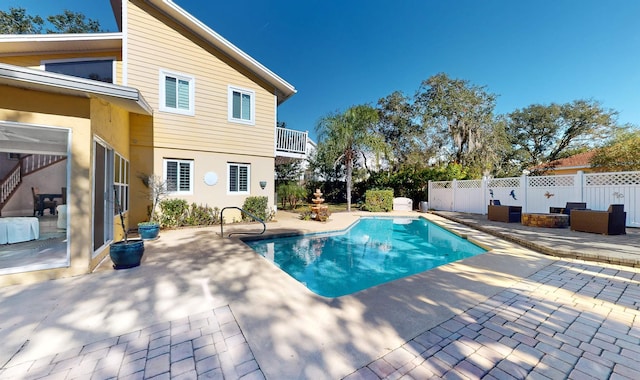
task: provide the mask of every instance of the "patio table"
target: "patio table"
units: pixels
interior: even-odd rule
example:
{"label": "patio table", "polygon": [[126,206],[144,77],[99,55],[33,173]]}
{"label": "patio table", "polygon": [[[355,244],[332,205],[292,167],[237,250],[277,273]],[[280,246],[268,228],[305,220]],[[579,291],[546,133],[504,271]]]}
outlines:
{"label": "patio table", "polygon": [[521,221],[522,225],[535,227],[556,228],[564,228],[568,227],[569,223],[569,215],[564,214],[552,213],[523,213]]}

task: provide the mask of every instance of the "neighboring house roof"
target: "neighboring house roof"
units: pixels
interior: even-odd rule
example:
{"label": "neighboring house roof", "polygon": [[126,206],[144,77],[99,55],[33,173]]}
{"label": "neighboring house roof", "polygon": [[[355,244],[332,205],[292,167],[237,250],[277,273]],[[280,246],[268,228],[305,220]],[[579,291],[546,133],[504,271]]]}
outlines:
{"label": "neighboring house roof", "polygon": [[94,97],[102,99],[122,107],[131,112],[142,114],[151,115],[153,111],[151,106],[145,100],[137,89],[98,81],[17,66],[0,63],[0,85],[6,85],[14,87],[88,98]]}
{"label": "neighboring house roof", "polygon": [[538,165],[532,168],[532,170],[544,170],[577,169],[575,170],[590,168],[590,162],[592,158],[596,152],[594,150],[578,154],[565,158],[556,160],[549,163]]}
{"label": "neighboring house roof", "polygon": [[[217,50],[242,66],[272,86],[279,105],[296,93],[295,87],[290,84],[234,45],[189,13],[170,0],[145,0],[150,5],[185,28]],[[90,33],[88,34],[49,34],[27,35],[0,35],[0,55],[14,55],[27,52],[32,53],[90,51],[122,49],[123,33]],[[122,29],[121,17],[122,7],[120,0],[110,0],[119,27]]]}

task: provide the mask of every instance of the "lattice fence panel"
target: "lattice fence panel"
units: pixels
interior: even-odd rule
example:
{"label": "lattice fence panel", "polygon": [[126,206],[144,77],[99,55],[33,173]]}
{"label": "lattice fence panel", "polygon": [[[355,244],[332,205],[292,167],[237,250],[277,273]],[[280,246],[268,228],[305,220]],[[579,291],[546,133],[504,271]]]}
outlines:
{"label": "lattice fence panel", "polygon": [[593,173],[585,174],[585,186],[627,186],[640,185],[640,172],[619,172],[615,173]]}
{"label": "lattice fence panel", "polygon": [[547,176],[533,177],[529,177],[529,187],[575,187],[575,176],[571,175],[563,176]]}
{"label": "lattice fence panel", "polygon": [[457,187],[460,189],[478,189],[482,187],[482,180],[464,180],[462,181],[457,181]]}
{"label": "lattice fence panel", "polygon": [[437,182],[431,182],[431,185],[433,189],[441,189],[452,188],[452,182],[450,181],[441,181]]}
{"label": "lattice fence panel", "polygon": [[492,179],[488,181],[488,186],[490,187],[501,188],[506,188],[519,187],[520,185],[520,178],[501,178],[497,179]]}

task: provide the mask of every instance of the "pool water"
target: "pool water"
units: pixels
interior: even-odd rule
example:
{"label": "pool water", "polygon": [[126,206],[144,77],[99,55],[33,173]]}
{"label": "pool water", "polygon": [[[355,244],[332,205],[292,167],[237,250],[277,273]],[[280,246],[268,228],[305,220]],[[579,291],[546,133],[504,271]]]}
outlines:
{"label": "pool water", "polygon": [[413,218],[368,217],[362,218],[348,229],[336,232],[246,241],[250,247],[318,295],[329,297],[337,297],[357,292],[384,283],[425,271],[448,263],[479,254],[484,253],[484,249],[450,232],[423,218]]}

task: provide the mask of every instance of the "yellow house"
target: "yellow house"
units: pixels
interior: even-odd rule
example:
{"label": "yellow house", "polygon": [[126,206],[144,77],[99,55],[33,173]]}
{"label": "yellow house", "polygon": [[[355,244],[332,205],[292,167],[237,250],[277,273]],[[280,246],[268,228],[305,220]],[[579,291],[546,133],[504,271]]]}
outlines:
{"label": "yellow house", "polygon": [[[110,243],[123,237],[115,215],[115,204],[121,204],[131,227],[146,219],[148,202],[140,175],[155,174],[167,180],[173,197],[212,207],[242,206],[247,196],[268,196],[269,204],[274,205],[274,162],[281,135],[291,136],[292,131],[276,129],[277,107],[296,92],[294,87],[169,0],[111,0],[120,31],[115,33],[27,35],[0,35],[0,204],[0,285],[29,282],[90,272],[106,257]],[[56,248],[47,258],[34,254],[44,243]],[[19,241],[3,242],[3,234],[17,236]]]}

